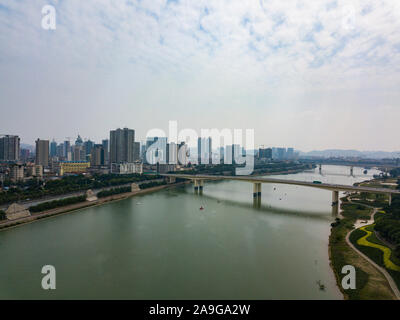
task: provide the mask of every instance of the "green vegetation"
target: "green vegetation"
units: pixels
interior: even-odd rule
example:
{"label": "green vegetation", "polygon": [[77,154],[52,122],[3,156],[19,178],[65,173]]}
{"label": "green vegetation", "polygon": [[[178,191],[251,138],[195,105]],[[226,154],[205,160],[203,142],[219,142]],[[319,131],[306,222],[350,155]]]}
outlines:
{"label": "green vegetation", "polygon": [[114,188],[109,190],[100,191],[97,195],[98,198],[101,198],[113,195],[118,194],[124,193],[131,192],[131,187],[122,187],[118,188]]}
{"label": "green vegetation", "polygon": [[42,203],[35,206],[33,206],[29,207],[29,211],[32,212],[40,212],[60,207],[75,204],[77,203],[86,201],[86,195],[82,195],[82,196],[73,197],[57,200]]}
{"label": "green vegetation", "polygon": [[[361,273],[362,280],[366,280],[363,287],[358,288],[352,292],[344,292],[352,299],[391,299],[394,297],[384,277],[374,268],[370,264],[366,264],[358,257],[354,256],[354,251],[344,243],[343,239],[351,228],[350,226],[358,219],[369,219],[368,206],[373,207],[383,207],[383,209],[376,212],[374,217],[376,224],[362,227],[350,233],[349,241],[360,251],[366,255],[378,265],[386,269],[396,283],[399,288],[400,284],[400,269],[399,248],[400,214],[400,197],[392,197],[392,206],[388,206],[387,195],[374,195],[362,193],[350,196],[352,203],[342,198],[343,219],[335,221],[332,225],[332,231],[330,239],[331,257],[333,267],[338,280],[341,276],[340,271],[341,265],[347,264],[351,264],[355,266],[358,278],[360,269],[367,273],[366,277]],[[392,250],[374,233],[379,230],[379,236],[396,245],[396,249]],[[363,185],[382,187],[385,185],[379,185],[379,180],[363,183]],[[394,187],[386,185],[389,189]]]}
{"label": "green vegetation", "polygon": [[156,182],[158,181],[152,181],[154,182],[144,183],[139,185],[140,190],[141,189],[145,189],[154,187],[168,184],[164,181]]}
{"label": "green vegetation", "polygon": [[398,288],[400,287],[400,268],[398,264],[400,260],[395,256],[393,251],[389,248],[374,235],[374,226],[370,225],[353,231],[350,237],[350,240],[355,247],[366,255],[377,264],[382,267],[386,269],[391,276],[395,282]]}
{"label": "green vegetation", "polygon": [[396,178],[400,176],[400,167],[396,167],[398,168],[391,169],[389,172],[390,176]]}
{"label": "green vegetation", "polygon": [[129,174],[125,175],[111,174],[105,174],[103,175],[95,175],[91,177],[81,175],[67,176],[60,179],[52,180],[45,182],[34,179],[21,183],[21,182],[12,187],[7,191],[0,192],[0,204],[10,203],[22,200],[40,198],[45,196],[65,194],[80,191],[91,189],[96,189],[104,187],[116,186],[130,183],[161,178],[157,175],[151,175]]}
{"label": "green vegetation", "polygon": [[384,239],[395,246],[394,254],[398,260],[400,257],[400,196],[394,195],[392,199],[392,203],[391,206],[386,205],[384,208],[385,214],[380,215],[376,222],[375,229],[383,239]]}
{"label": "green vegetation", "polygon": [[356,290],[344,290],[342,289],[349,299],[354,300],[362,299],[372,294],[372,292],[369,287],[365,288],[368,282],[369,276],[368,270],[361,265],[363,264],[359,262],[355,252],[348,246],[345,239],[348,232],[353,229],[353,225],[356,220],[361,217],[365,218],[369,218],[371,210],[361,205],[346,202],[341,204],[341,206],[343,219],[336,219],[332,225],[331,234],[329,239],[330,247],[331,263],[339,284],[340,289],[343,275],[341,271],[344,265],[353,265],[356,269]]}

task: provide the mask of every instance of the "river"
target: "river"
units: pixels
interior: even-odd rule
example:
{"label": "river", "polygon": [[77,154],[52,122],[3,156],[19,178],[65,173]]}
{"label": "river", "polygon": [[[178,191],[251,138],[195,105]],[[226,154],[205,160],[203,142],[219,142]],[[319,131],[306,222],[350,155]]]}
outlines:
{"label": "river", "polygon": [[[253,206],[253,187],[250,183],[234,181],[206,182],[202,196],[194,194],[192,185],[181,186],[94,207],[24,225],[0,232],[0,299],[343,299],[329,265],[328,250],[328,239],[330,231],[330,224],[334,219],[331,208],[331,192],[319,189],[287,185],[262,184],[261,207]],[[369,179],[379,171],[371,170],[364,176],[362,168],[354,168],[354,177],[350,177],[350,167],[322,165],[322,176],[317,168],[306,172],[276,176],[285,179],[347,184]],[[43,265],[53,265],[56,270],[56,290],[43,290],[41,286]],[[320,291],[317,281],[321,281],[326,287],[325,291]]]}

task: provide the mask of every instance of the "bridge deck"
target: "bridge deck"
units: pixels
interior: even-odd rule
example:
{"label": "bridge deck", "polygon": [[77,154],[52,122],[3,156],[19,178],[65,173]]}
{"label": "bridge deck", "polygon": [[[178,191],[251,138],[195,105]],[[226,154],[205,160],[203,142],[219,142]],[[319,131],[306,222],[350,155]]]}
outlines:
{"label": "bridge deck", "polygon": [[204,180],[235,180],[256,183],[267,183],[284,184],[295,185],[325,189],[333,191],[348,191],[367,192],[371,193],[392,194],[400,194],[400,191],[388,188],[375,188],[360,186],[355,186],[335,184],[323,183],[319,184],[311,182],[292,180],[263,177],[239,176],[226,176],[204,175],[197,175],[175,174],[161,174],[162,176],[180,178],[195,180],[195,179]]}

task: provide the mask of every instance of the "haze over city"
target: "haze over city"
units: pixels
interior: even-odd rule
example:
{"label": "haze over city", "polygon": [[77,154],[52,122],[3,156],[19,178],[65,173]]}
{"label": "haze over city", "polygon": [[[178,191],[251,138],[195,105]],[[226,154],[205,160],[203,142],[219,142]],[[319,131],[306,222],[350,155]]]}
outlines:
{"label": "haze over city", "polygon": [[[80,135],[95,140],[107,139],[109,130],[121,127],[135,127],[138,139],[144,140],[147,130],[154,128],[168,129],[168,120],[177,120],[180,129],[189,127],[199,131],[203,128],[254,128],[255,144],[291,146],[304,151],[327,148],[395,151],[400,149],[398,138],[400,63],[400,3],[396,1],[352,1],[350,7],[347,1],[216,1],[96,1],[95,5],[87,1],[0,1],[0,92],[3,115],[0,121],[1,133],[18,134],[22,142],[32,144],[36,138],[63,140],[68,136]],[[56,30],[45,30],[41,27],[42,7],[48,3],[56,8]]]}

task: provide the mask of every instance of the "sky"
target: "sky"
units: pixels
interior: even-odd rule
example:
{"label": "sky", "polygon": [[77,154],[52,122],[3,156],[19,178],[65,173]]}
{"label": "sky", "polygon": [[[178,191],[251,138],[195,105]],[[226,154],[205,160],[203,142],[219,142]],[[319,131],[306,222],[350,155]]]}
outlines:
{"label": "sky", "polygon": [[[0,134],[18,134],[23,142],[33,144],[35,139],[55,139],[59,142],[78,135],[98,142],[109,136],[109,130],[125,126],[136,130],[136,140],[144,140],[148,131],[157,127],[167,132],[169,120],[178,121],[178,129],[191,128],[199,132],[201,128],[254,129],[255,145],[292,147],[304,151],[333,148],[344,149],[399,151],[400,89],[400,0],[315,1],[275,0],[216,0],[212,1],[122,0],[59,0],[0,0]],[[56,11],[56,30],[47,30],[42,27],[42,7],[51,4]]]}

